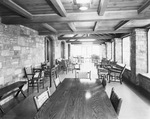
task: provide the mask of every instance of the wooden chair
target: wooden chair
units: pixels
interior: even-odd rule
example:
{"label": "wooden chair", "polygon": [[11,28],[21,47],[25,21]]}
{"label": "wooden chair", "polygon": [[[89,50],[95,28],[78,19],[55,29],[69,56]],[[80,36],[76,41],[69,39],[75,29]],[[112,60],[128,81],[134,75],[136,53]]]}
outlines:
{"label": "wooden chair", "polygon": [[111,82],[115,82],[119,81],[121,85],[122,83],[122,76],[125,70],[126,64],[122,69],[118,68],[111,68],[108,70],[109,84]]}
{"label": "wooden chair", "polygon": [[105,90],[107,83],[107,82],[104,76],[102,79],[102,83],[101,81],[103,87],[104,87]]}
{"label": "wooden chair", "polygon": [[62,70],[67,72],[66,73],[67,75],[68,69],[68,61],[66,60],[62,60]]}
{"label": "wooden chair", "polygon": [[51,70],[51,78],[54,83],[54,84],[57,89],[58,86],[61,82],[59,78],[59,75],[57,74],[56,67],[53,67]]}
{"label": "wooden chair", "polygon": [[99,79],[107,78],[108,72],[108,70],[103,68],[99,68],[101,67],[97,68],[97,74]]}
{"label": "wooden chair", "polygon": [[50,77],[50,70],[49,65],[48,67],[46,63],[41,63],[41,68],[44,72],[44,77]]}
{"label": "wooden chair", "polygon": [[50,87],[49,86],[46,88],[49,96],[49,98],[52,94],[50,90]]}
{"label": "wooden chair", "polygon": [[28,87],[27,92],[29,92],[29,87],[33,87],[31,88],[36,87],[37,87],[37,92],[39,92],[39,88],[41,83],[42,84],[44,89],[44,71],[40,70],[31,69],[31,67],[26,67],[24,68],[25,76],[27,79],[28,83]]}
{"label": "wooden chair", "polygon": [[33,98],[37,111],[39,111],[39,110],[42,106],[48,99],[50,96],[50,90],[48,87],[47,90],[43,92],[39,95],[38,96],[34,96]]}
{"label": "wooden chair", "polygon": [[122,103],[122,99],[118,97],[118,95],[114,92],[114,88],[112,88],[110,98],[110,100],[117,114],[119,115],[119,114],[121,107]]}
{"label": "wooden chair", "polygon": [[54,81],[55,87],[57,88],[61,83],[60,78],[58,76]]}

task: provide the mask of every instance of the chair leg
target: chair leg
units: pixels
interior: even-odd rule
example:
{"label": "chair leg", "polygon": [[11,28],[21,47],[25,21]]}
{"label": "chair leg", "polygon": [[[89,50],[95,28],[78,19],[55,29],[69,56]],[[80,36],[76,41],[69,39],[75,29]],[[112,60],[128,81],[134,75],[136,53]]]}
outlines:
{"label": "chair leg", "polygon": [[28,82],[27,92],[29,92],[29,84]]}
{"label": "chair leg", "polygon": [[39,94],[39,83],[37,83],[37,91]]}
{"label": "chair leg", "polygon": [[110,78],[112,77],[108,76],[109,78],[108,79],[110,84],[111,80],[110,82],[111,79]]}
{"label": "chair leg", "polygon": [[122,78],[120,78],[120,84],[122,84]]}
{"label": "chair leg", "polygon": [[44,88],[44,81],[42,82],[43,84],[43,90]]}

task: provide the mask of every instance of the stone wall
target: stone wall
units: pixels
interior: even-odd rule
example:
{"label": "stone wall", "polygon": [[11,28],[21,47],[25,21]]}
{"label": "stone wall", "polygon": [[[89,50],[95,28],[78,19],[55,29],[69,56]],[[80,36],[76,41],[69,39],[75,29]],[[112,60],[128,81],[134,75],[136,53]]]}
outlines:
{"label": "stone wall", "polygon": [[38,35],[36,31],[30,29],[23,26],[19,26],[9,25],[0,24],[0,87],[10,84],[19,80],[26,80],[24,79],[23,78],[24,73],[22,68],[30,65],[34,66],[38,65],[42,62],[44,62],[44,37]]}
{"label": "stone wall", "polygon": [[149,79],[150,75],[147,76],[147,75],[138,74],[139,84],[139,85],[150,93],[150,80]]}
{"label": "stone wall", "polygon": [[133,30],[133,31],[131,35],[131,64],[132,80],[131,80],[134,84],[138,85],[139,83],[139,79],[137,78],[137,74],[140,73],[147,73],[148,69],[148,65],[147,58],[148,60],[147,40],[147,31],[144,29],[137,29]]}

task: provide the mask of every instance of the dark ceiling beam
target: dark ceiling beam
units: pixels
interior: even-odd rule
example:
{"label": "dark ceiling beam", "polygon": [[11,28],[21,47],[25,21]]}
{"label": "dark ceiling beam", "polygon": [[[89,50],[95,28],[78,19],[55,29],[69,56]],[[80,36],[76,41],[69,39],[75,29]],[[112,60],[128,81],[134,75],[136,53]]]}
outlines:
{"label": "dark ceiling beam", "polygon": [[67,23],[69,27],[71,30],[72,31],[74,31],[72,32],[76,31],[76,29],[73,23],[72,22],[68,22],[70,23]]}
{"label": "dark ceiling beam", "polygon": [[[26,18],[23,19],[29,18],[26,20],[32,20],[33,16],[32,14],[20,6],[16,4],[16,3],[11,0],[0,0],[0,3],[7,7],[13,11]],[[46,28],[46,29],[55,33],[57,32],[54,28],[49,25],[45,23],[43,23],[42,26]]]}
{"label": "dark ceiling beam", "polygon": [[145,26],[143,27],[149,29],[150,29],[150,24],[149,24]]}
{"label": "dark ceiling beam", "polygon": [[98,41],[91,41],[93,42],[89,41],[67,41],[67,43],[76,44],[88,43],[99,44],[104,42],[106,41],[100,40]]}
{"label": "dark ceiling beam", "polygon": [[107,8],[107,7],[109,0],[99,0],[99,4],[97,12],[98,12],[98,15],[103,16]]}
{"label": "dark ceiling beam", "polygon": [[68,12],[67,17],[62,17],[56,14],[47,14],[37,15],[33,15],[33,18],[31,20],[20,17],[10,16],[3,16],[2,19],[2,23],[7,24],[20,24],[37,23],[64,23],[73,22],[96,21],[103,21],[120,20],[131,20],[146,19],[150,19],[150,13],[140,14],[138,14],[136,10],[128,10],[124,11],[109,11],[105,12],[105,16],[99,16],[96,12],[92,12],[74,13],[69,13]]}
{"label": "dark ceiling beam", "polygon": [[61,16],[64,17],[68,16],[67,15],[66,11],[61,1],[59,0],[46,0],[49,6],[51,7],[52,4],[53,6],[55,9],[54,9],[56,12],[57,13]]}
{"label": "dark ceiling beam", "polygon": [[[59,31],[58,30],[57,35],[72,34],[86,34],[90,33],[94,34],[92,33],[96,34],[109,33],[115,33],[113,34],[120,33],[129,33],[132,31],[128,29],[123,29],[125,30],[116,30],[118,31],[110,30],[104,30],[90,31],[84,31],[86,30],[82,31],[77,31],[73,32],[67,31]],[[51,33],[47,31],[39,31],[39,35],[47,35]]]}
{"label": "dark ceiling beam", "polygon": [[11,0],[0,0],[1,5],[2,4],[13,11],[14,11],[20,15],[26,18],[31,19],[32,19],[32,14],[28,12],[28,11],[21,7]]}
{"label": "dark ceiling beam", "polygon": [[76,34],[72,37],[74,37],[78,36],[78,34]]}
{"label": "dark ceiling beam", "polygon": [[129,20],[125,20],[120,22],[114,27],[114,30],[118,30],[120,28],[128,22],[129,22]]}
{"label": "dark ceiling beam", "polygon": [[73,39],[110,39],[114,38],[109,36],[106,36],[102,37],[58,37],[58,40],[67,40],[70,39],[68,40]]}
{"label": "dark ceiling beam", "polygon": [[[67,13],[61,1],[62,0],[46,0],[49,5],[49,6],[53,5],[54,10],[57,14],[58,12],[58,16],[59,15],[62,17],[67,17]],[[74,31],[72,32],[76,31],[76,29],[73,23],[69,22],[71,23],[68,23],[68,25],[71,30],[72,31]]]}
{"label": "dark ceiling beam", "polygon": [[57,33],[57,30],[52,27],[48,24],[47,23],[43,23],[42,26],[48,30],[52,32]]}
{"label": "dark ceiling beam", "polygon": [[138,14],[145,12],[148,10],[149,10],[150,6],[150,0],[148,0],[143,4],[142,5],[138,10]]}
{"label": "dark ceiling beam", "polygon": [[98,21],[96,21],[94,25],[93,31],[96,31],[98,26]]}

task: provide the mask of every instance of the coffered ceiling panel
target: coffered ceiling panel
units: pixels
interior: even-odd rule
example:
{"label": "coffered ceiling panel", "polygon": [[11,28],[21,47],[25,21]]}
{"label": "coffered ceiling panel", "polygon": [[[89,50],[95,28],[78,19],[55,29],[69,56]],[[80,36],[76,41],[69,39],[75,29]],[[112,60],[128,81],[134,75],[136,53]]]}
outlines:
{"label": "coffered ceiling panel", "polygon": [[[137,28],[150,28],[150,0],[89,0],[84,0],[84,4],[77,3],[77,0],[0,0],[0,12],[1,22],[8,25],[23,25],[29,27],[38,31],[40,35],[49,35],[54,34],[58,35],[58,40],[64,40],[79,39],[83,38],[86,39],[94,38],[103,42],[107,42],[116,37],[122,37],[130,33],[132,29]],[[71,36],[66,38],[66,34]],[[79,0],[80,3],[83,0]]]}

